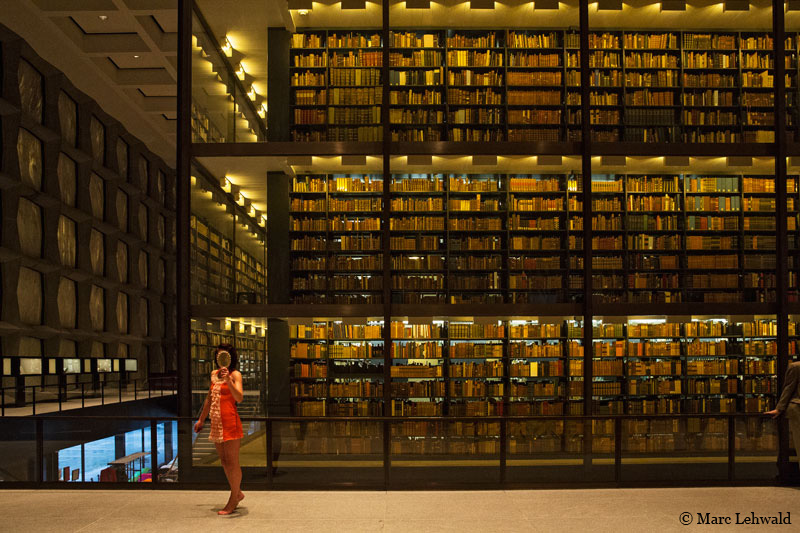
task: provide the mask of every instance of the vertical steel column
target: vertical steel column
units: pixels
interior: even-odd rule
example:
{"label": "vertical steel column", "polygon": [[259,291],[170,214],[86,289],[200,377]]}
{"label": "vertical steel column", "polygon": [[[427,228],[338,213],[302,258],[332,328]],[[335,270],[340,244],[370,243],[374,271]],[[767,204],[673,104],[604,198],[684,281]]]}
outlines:
{"label": "vertical steel column", "polygon": [[[777,373],[778,391],[782,390],[784,377],[788,364],[788,265],[787,200],[786,180],[787,168],[786,160],[787,142],[785,87],[785,33],[784,0],[772,0],[774,51],[774,93],[775,139],[774,149],[775,159],[776,211],[777,244],[776,249],[777,340],[778,346]],[[787,479],[789,466],[789,442],[786,419],[781,419],[778,424],[778,471],[781,479]]]}
{"label": "vertical steel column", "polygon": [[[392,347],[391,334],[391,259],[390,236],[391,176],[390,160],[389,87],[390,32],[389,27],[389,0],[382,0],[382,39],[383,43],[382,54],[381,85],[382,159],[383,187],[381,219],[383,295],[383,314],[384,372],[383,395],[384,405],[383,412],[384,416],[391,416],[391,351]],[[387,489],[390,482],[390,456],[391,426],[387,421],[381,424],[383,435],[383,448],[384,482]]]}
{"label": "vertical steel column", "polygon": [[151,473],[151,482],[154,484],[158,482],[158,437],[157,428],[158,424],[156,419],[150,419],[150,443]]}
{"label": "vertical steel column", "polygon": [[[584,326],[583,337],[584,352],[583,357],[583,375],[584,415],[592,415],[592,382],[593,370],[592,365],[593,341],[592,322],[593,313],[592,294],[592,269],[591,226],[592,220],[591,197],[591,143],[590,98],[589,41],[589,17],[588,10],[589,0],[580,0],[579,7],[580,39],[581,97],[581,123],[582,139],[581,148],[583,203],[582,207],[583,223],[582,239],[583,243],[583,322]],[[592,422],[588,418],[584,425],[584,465],[591,465]]]}
{"label": "vertical steel column", "polygon": [[[192,417],[190,350],[190,234],[189,229],[191,208],[190,204],[191,144],[191,57],[193,0],[179,0],[178,41],[178,77],[177,144],[176,163],[177,167],[176,194],[176,232],[177,248],[176,252],[177,288],[177,349],[178,417]],[[191,423],[181,419],[178,432],[179,452],[179,470],[181,480],[189,470],[192,464],[192,456]]]}

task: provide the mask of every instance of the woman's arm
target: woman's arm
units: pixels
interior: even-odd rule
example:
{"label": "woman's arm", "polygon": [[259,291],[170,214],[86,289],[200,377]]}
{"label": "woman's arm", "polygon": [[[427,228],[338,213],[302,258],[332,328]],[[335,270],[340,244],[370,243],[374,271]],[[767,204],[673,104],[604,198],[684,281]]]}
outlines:
{"label": "woman's arm", "polygon": [[227,379],[228,385],[231,393],[235,401],[239,403],[243,401],[243,383],[242,376],[240,372],[236,370],[228,374]]}

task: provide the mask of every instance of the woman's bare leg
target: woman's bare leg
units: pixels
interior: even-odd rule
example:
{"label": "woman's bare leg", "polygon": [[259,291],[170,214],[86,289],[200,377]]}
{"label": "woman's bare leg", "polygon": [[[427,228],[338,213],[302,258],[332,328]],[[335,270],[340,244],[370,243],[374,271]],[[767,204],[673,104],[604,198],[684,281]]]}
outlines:
{"label": "woman's bare leg", "polygon": [[227,468],[226,472],[231,490],[230,496],[228,502],[223,510],[219,511],[219,514],[228,514],[232,513],[244,497],[240,489],[242,474],[239,462],[239,451],[240,443],[238,439],[236,440],[227,441],[222,444],[223,452],[226,458]]}

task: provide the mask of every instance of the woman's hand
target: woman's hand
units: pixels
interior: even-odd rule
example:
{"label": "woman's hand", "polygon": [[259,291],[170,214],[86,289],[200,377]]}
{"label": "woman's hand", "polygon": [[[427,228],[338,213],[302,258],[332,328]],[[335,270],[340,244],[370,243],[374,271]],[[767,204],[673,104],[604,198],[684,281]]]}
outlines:
{"label": "woman's hand", "polygon": [[223,380],[227,384],[231,383],[230,382],[230,372],[228,368],[227,367],[224,367],[220,368],[217,374],[217,378]]}
{"label": "woman's hand", "polygon": [[772,417],[773,418],[777,418],[780,416],[781,412],[776,409],[773,409],[773,410],[765,412],[764,414]]}
{"label": "woman's hand", "polygon": [[201,421],[199,420],[195,423],[194,428],[195,433],[200,433],[202,430],[204,426],[204,423]]}

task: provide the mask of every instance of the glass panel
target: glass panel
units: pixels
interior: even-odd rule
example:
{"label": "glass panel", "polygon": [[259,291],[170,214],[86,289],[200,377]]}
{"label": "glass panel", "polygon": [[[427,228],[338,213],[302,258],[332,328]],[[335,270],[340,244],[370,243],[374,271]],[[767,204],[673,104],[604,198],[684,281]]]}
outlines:
{"label": "glass panel", "polygon": [[416,421],[391,422],[391,474],[393,484],[419,486],[430,482],[456,484],[487,483],[499,481],[500,422],[492,421],[484,422]]}
{"label": "glass panel", "polygon": [[[267,372],[266,371],[266,343],[267,323],[262,319],[232,318],[221,319],[193,319],[191,326],[191,345],[193,401],[201,408],[207,392],[211,373],[217,367],[214,358],[217,348],[222,344],[235,346],[238,357],[238,370],[242,373],[245,396],[244,402],[240,406],[240,413],[254,415],[264,413]],[[288,390],[288,378],[289,364],[279,370],[286,379],[286,387]]]}
{"label": "glass panel", "polygon": [[[228,9],[216,2],[200,1],[196,5],[193,21],[193,48],[192,61],[193,95],[192,122],[193,142],[204,143],[265,141],[267,112],[267,42],[279,50],[285,50],[289,34],[278,28],[268,29],[270,17],[266,6],[248,10],[247,17],[243,18],[240,11]],[[286,80],[285,59],[270,63],[270,77]],[[276,107],[287,106],[285,100]],[[281,125],[278,129],[285,131],[287,126]],[[276,40],[271,34],[279,35]]]}
{"label": "glass panel", "polygon": [[737,479],[775,479],[775,463],[778,451],[777,423],[773,420],[761,417],[735,417],[735,424],[736,438],[735,475]]}
{"label": "glass panel", "polygon": [[[35,421],[30,419],[0,418],[0,448],[4,451],[0,455],[0,468],[3,472],[2,480],[12,482],[36,482],[35,474],[36,470],[36,446]],[[7,401],[11,400],[12,390],[4,391]]]}
{"label": "glass panel", "polygon": [[[288,487],[296,485],[314,486],[329,485],[344,487],[352,485],[380,486],[384,481],[383,464],[383,426],[380,422],[331,421],[309,422],[273,423],[273,464],[277,475],[274,479],[275,486]],[[253,447],[263,455],[264,449],[263,438],[253,442]]]}
{"label": "glass panel", "polygon": [[683,480],[692,479],[723,480],[728,478],[728,428],[729,420],[725,418],[691,418],[685,419],[662,418],[658,419],[622,420],[622,479],[626,481]]}

